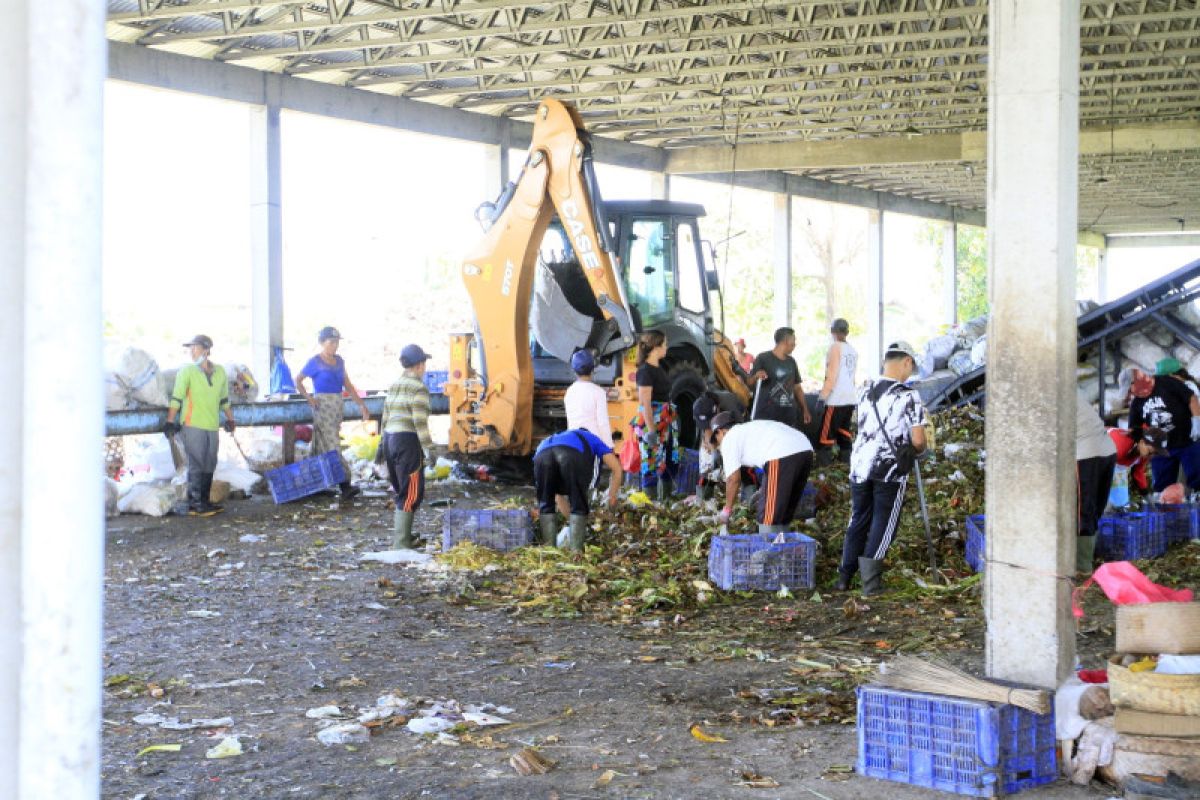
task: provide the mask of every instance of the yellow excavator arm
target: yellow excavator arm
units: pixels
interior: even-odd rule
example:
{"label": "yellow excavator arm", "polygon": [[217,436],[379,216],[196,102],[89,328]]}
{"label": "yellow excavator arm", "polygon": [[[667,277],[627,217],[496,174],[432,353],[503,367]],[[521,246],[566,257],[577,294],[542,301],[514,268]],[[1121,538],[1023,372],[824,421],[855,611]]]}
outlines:
{"label": "yellow excavator arm", "polygon": [[[465,454],[485,452],[524,455],[532,450],[534,381],[529,312],[540,243],[556,211],[603,317],[577,346],[590,348],[599,359],[625,350],[635,343],[631,312],[607,245],[609,234],[600,220],[591,163],[590,141],[576,109],[550,98],[538,105],[527,163],[515,184],[502,197],[493,222],[482,240],[465,258],[461,273],[477,319],[477,334],[458,334],[452,338],[449,376],[446,386],[451,418],[449,450]],[[478,370],[473,368],[472,349],[477,347]]]}

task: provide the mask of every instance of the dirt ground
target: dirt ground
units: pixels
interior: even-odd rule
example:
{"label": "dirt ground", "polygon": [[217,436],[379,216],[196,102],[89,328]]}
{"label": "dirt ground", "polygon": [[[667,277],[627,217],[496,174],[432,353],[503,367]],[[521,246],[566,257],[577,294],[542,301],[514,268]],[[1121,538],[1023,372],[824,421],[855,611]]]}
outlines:
{"label": "dirt ground", "polygon": [[[259,497],[230,502],[225,513],[209,519],[121,517],[109,521],[107,536],[103,796],[109,798],[638,798],[923,798],[944,794],[852,775],[857,750],[853,690],[889,653],[937,648],[977,669],[982,657],[982,626],[975,595],[948,602],[899,594],[856,604],[823,590],[832,575],[821,573],[815,597],[736,596],[703,609],[610,615],[549,615],[536,606],[491,602],[486,595],[506,580],[504,571],[473,576],[359,562],[358,554],[387,548],[391,515],[384,497],[360,497],[346,504],[328,496],[282,507]],[[320,706],[369,708],[388,693],[411,699],[443,699],[500,705],[511,725],[453,732],[442,741],[383,723],[364,744],[325,746],[315,739],[321,724],[305,712]],[[518,492],[512,487],[432,485],[427,499],[451,498],[457,507],[482,507]],[[147,711],[183,721],[231,717],[233,724],[210,729],[170,730],[133,721]],[[547,774],[522,777],[509,765],[510,756],[530,745],[556,764]],[[1101,616],[1081,638],[1081,651],[1101,652],[1111,645],[1111,624]],[[1112,793],[1058,783],[1035,793],[1046,798],[1107,797]],[[206,752],[227,736],[236,736],[245,752],[226,759],[206,759]],[[444,508],[427,508],[417,516],[420,530],[435,536]],[[694,727],[726,742],[704,742],[690,732]],[[142,750],[153,745],[179,745],[178,750]]]}

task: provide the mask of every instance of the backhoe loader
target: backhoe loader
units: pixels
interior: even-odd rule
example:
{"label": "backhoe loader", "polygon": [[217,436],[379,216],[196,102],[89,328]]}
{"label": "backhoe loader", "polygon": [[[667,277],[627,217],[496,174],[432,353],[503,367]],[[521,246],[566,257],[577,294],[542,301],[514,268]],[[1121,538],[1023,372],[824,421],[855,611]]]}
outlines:
{"label": "backhoe loader", "polygon": [[452,335],[447,386],[450,418],[449,450],[461,454],[530,455],[540,439],[567,426],[562,398],[574,376],[568,363],[575,350],[589,348],[598,361],[593,380],[607,388],[614,441],[618,441],[637,412],[636,341],[641,330],[662,329],[670,348],[663,365],[671,378],[671,397],[679,409],[682,442],[695,443],[690,405],[705,389],[733,392],[745,406],[749,399],[731,343],[714,327],[712,295],[721,291],[711,252],[700,239],[697,221],[705,212],[700,205],[661,200],[602,202],[595,177],[590,138],[575,108],[548,98],[537,107],[531,143],[523,170],[494,203],[484,203],[478,215],[486,234],[464,259],[462,277],[473,307],[475,332]]}

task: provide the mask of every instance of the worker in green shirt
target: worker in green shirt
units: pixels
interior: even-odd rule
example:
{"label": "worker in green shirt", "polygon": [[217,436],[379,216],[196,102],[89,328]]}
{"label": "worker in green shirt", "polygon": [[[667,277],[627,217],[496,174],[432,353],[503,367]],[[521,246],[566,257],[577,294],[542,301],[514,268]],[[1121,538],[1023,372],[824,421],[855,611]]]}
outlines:
{"label": "worker in green shirt", "polygon": [[189,349],[191,363],[178,370],[163,432],[169,437],[179,435],[187,458],[188,466],[188,507],[190,515],[211,515],[224,509],[210,502],[210,494],[217,462],[219,417],[223,409],[225,416],[224,429],[232,434],[235,428],[229,396],[227,377],[224,368],[208,360],[214,342],[208,336],[198,335],[183,346]]}

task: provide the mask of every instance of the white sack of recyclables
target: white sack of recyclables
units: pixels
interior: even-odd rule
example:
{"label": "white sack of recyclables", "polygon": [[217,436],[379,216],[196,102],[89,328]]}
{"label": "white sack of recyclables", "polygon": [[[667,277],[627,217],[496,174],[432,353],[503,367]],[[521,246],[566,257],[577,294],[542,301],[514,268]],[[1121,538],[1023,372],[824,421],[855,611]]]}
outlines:
{"label": "white sack of recyclables", "polygon": [[152,483],[141,483],[132,487],[117,503],[117,510],[122,513],[137,513],[156,517],[160,517],[168,514],[177,501],[177,488],[169,484],[165,485],[159,485]]}

